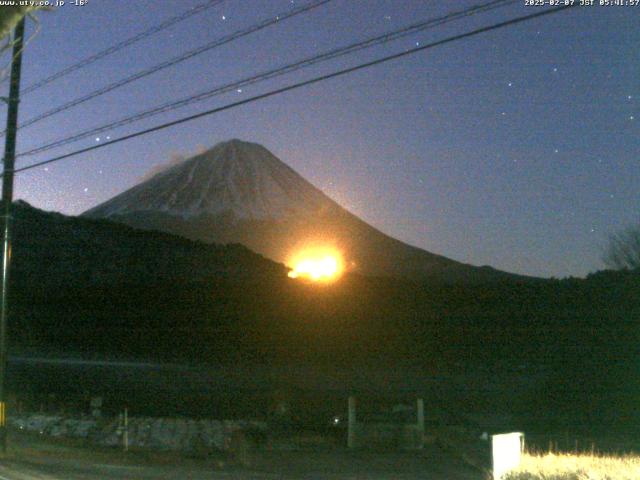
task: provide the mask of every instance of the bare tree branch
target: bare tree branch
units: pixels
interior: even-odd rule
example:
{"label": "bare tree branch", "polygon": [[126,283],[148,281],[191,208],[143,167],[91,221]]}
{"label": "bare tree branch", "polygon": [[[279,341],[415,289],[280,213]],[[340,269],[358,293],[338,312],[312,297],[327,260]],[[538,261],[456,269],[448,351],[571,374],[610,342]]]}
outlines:
{"label": "bare tree branch", "polygon": [[608,245],[602,258],[606,266],[611,269],[620,270],[626,269],[631,270],[640,269],[640,224],[626,229],[610,236]]}

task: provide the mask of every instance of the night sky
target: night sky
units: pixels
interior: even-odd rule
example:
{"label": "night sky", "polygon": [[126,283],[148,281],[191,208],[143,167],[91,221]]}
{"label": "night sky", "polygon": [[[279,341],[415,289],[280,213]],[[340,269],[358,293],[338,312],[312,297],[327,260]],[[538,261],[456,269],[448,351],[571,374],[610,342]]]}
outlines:
{"label": "night sky", "polygon": [[[460,261],[536,276],[581,276],[604,267],[600,259],[609,234],[639,220],[640,192],[640,7],[623,6],[577,8],[432,49],[359,72],[271,98],[21,174],[16,176],[16,196],[40,208],[76,215],[137,183],[150,169],[178,154],[188,156],[231,137],[260,143],[335,200],[380,230],[408,243]],[[162,103],[380,33],[481,2],[460,1],[374,0],[335,0],[322,7],[196,57],[19,131],[18,153]],[[228,0],[218,6],[22,98],[20,121],[226,34],[297,6],[302,0]],[[65,5],[54,12],[39,12],[40,30],[26,48],[23,61],[23,87],[204,1],[200,0],[89,0],[86,6]],[[520,15],[540,10],[522,3],[486,13],[215,98],[35,156],[18,158],[18,167],[144,128],[321,74]],[[35,31],[30,21],[27,36]],[[4,53],[3,66],[11,59]]]}

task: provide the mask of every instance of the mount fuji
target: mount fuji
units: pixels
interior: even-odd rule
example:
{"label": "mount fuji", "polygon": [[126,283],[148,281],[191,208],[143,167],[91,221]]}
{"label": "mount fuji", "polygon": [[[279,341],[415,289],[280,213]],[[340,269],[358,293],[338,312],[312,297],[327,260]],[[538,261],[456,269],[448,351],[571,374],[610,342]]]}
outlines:
{"label": "mount fuji", "polygon": [[141,229],[165,231],[194,240],[221,243],[240,243],[269,258],[285,263],[294,251],[308,246],[329,245],[341,252],[348,270],[368,275],[429,278],[433,280],[479,282],[519,277],[487,267],[475,267],[408,245],[381,232],[346,210],[260,145],[235,139],[220,143],[206,151],[169,168],[84,213],[86,217],[105,218]]}

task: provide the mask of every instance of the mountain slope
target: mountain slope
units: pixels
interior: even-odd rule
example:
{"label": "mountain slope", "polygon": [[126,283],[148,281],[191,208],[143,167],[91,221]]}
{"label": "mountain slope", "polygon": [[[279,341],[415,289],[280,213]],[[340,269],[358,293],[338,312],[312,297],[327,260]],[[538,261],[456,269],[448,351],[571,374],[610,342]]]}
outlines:
{"label": "mountain slope", "polygon": [[205,244],[159,232],[146,232],[108,221],[70,217],[33,208],[25,202],[19,201],[14,204],[14,240],[12,270],[12,280],[31,289],[44,289],[79,286],[89,288],[95,285],[118,285],[134,283],[153,285],[158,282],[192,282],[215,278],[229,279],[235,283],[241,283],[248,278],[270,276],[285,277],[286,269],[238,244],[225,246]]}
{"label": "mountain slope", "polygon": [[308,246],[334,247],[341,252],[349,269],[364,274],[380,276],[417,276],[446,281],[488,281],[515,276],[486,267],[479,268],[457,262],[406,244],[384,234],[341,207],[260,145],[236,140],[220,143],[211,149],[167,170],[84,213],[88,217],[107,218],[141,228],[169,232],[192,239],[221,243],[240,243],[277,261],[287,263],[294,253]]}
{"label": "mountain slope", "polygon": [[230,215],[238,220],[280,220],[296,216],[313,215],[330,208],[339,208],[339,206],[260,145],[234,140],[218,144],[210,150],[164,171],[108,201],[86,212],[86,216],[105,217],[129,214],[133,212],[159,212],[186,219],[192,219],[204,215]]}

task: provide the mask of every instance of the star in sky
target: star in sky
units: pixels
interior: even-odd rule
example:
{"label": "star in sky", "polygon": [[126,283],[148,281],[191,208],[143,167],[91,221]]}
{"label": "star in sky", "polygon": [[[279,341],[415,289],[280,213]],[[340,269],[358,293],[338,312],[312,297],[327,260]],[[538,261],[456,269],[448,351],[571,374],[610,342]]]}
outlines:
{"label": "star in sky", "polygon": [[[601,239],[636,220],[627,205],[638,205],[637,126],[639,89],[628,51],[615,47],[633,41],[640,19],[612,9],[560,14],[553,19],[500,30],[423,54],[411,55],[358,74],[253,104],[219,116],[208,117],[142,140],[119,143],[73,160],[37,169],[44,183],[57,175],[66,182],[58,188],[42,188],[36,174],[20,176],[15,195],[45,209],[76,215],[138,182],[140,174],[173,150],[190,151],[200,142],[208,147],[234,137],[261,143],[312,183],[327,186],[335,163],[347,173],[333,181],[332,192],[344,190],[344,203],[358,205],[354,212],[383,231],[417,246],[456,259],[532,275],[583,275],[599,268]],[[256,54],[262,63],[258,70],[274,68],[294,60],[383,33],[393,24],[400,27],[450,12],[449,2],[399,2],[367,2],[367,9],[357,8],[357,2],[338,2],[230,45],[183,67],[177,65],[167,76],[150,76],[136,88],[125,89],[74,110],[22,135],[20,149],[26,151],[48,141],[40,136],[59,128],[70,132],[138,113],[141,104],[152,106],[176,99],[172,86],[182,83],[194,92],[253,75],[258,67],[250,61],[238,61],[239,56]],[[157,2],[158,8],[141,10],[139,22],[125,25],[104,2],[94,2],[92,19],[105,24],[97,31],[84,13],[69,11],[42,15],[43,29],[31,43],[23,67],[26,86],[57,71],[83,56],[78,51],[52,52],[49,45],[84,40],[87,55],[121,40],[113,35],[133,36],[141,26],[158,24],[203,0],[184,0],[180,2]],[[168,59],[166,44],[160,36],[131,53],[109,56],[82,74],[99,88],[110,74],[116,77],[141,69],[139,51],[150,66]],[[24,97],[20,117],[26,120],[75,97],[84,77],[69,77],[55,88]],[[257,19],[274,19],[283,9],[272,2],[226,2],[205,17],[226,24],[231,17],[248,26]],[[165,37],[180,52],[222,35],[202,22],[201,28],[175,27]],[[87,146],[99,147],[151,123],[93,134],[82,142],[50,153],[54,156]],[[561,188],[568,205],[581,205],[565,226],[536,220],[557,214],[557,196],[536,194]],[[351,58],[354,64],[383,54],[424,46],[427,38],[417,35]],[[497,13],[465,20],[450,31],[461,32],[499,19]],[[459,236],[458,225],[464,225],[486,244],[476,250]],[[352,163],[366,160],[371,173],[362,181]],[[545,248],[532,252],[530,238],[544,239]],[[504,256],[502,238],[508,236],[513,255]],[[430,171],[429,190],[419,184],[423,171]],[[421,226],[426,221],[436,224],[427,239]],[[479,201],[488,192],[499,192],[492,203]],[[397,203],[385,201],[387,191],[397,192]],[[411,174],[414,188],[403,189],[406,176]],[[625,126],[611,135],[603,125]],[[401,169],[387,159],[406,158]],[[283,0],[290,10],[303,2]],[[496,204],[509,218],[496,218]],[[583,32],[591,38],[588,43],[572,32]],[[528,256],[526,266],[510,259]],[[496,173],[495,164],[513,167]],[[531,197],[536,199],[536,209],[527,208]],[[245,96],[238,84],[230,91]],[[590,80],[598,79],[598,88],[589,88]],[[407,229],[396,225],[400,214]],[[476,174],[469,179],[469,164]],[[306,78],[303,72],[292,81]]]}

